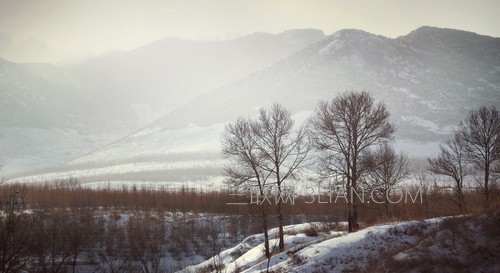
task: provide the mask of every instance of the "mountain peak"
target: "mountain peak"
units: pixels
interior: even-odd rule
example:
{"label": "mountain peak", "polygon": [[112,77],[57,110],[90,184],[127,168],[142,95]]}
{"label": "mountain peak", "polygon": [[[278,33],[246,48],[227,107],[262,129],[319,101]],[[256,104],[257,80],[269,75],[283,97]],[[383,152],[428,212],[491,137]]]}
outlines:
{"label": "mountain peak", "polygon": [[330,36],[341,37],[361,37],[375,35],[360,29],[356,29],[350,28],[348,29],[342,29],[335,32]]}
{"label": "mountain peak", "polygon": [[378,35],[373,34],[362,30],[356,29],[343,29],[338,31],[337,31],[327,37],[319,50],[320,54],[325,55],[331,55],[337,53],[343,52],[342,55],[344,55],[348,52],[355,48],[365,47],[369,46],[373,46],[377,44],[384,43],[388,38]]}
{"label": "mountain peak", "polygon": [[498,56],[500,49],[500,38],[496,38],[475,33],[468,31],[453,29],[424,26],[415,30],[404,36],[401,36],[396,39],[404,43],[408,43],[421,48],[427,48],[432,47],[447,51],[452,49],[458,52],[476,52],[493,56]]}
{"label": "mountain peak", "polygon": [[462,30],[447,28],[443,28],[428,26],[423,26],[411,31],[408,35],[398,37],[399,39],[416,40],[423,39],[421,40],[440,39],[453,39],[457,40],[464,39],[468,40],[472,39],[476,39],[477,37],[494,38],[489,36],[481,35],[473,32]]}
{"label": "mountain peak", "polygon": [[451,33],[457,34],[460,33],[476,34],[477,35],[476,33],[463,30],[454,29],[448,28],[443,28],[431,26],[422,26],[410,32],[409,35],[430,35],[434,34]]}
{"label": "mountain peak", "polygon": [[436,27],[432,26],[422,26],[418,28],[410,32],[410,33],[421,34],[427,34],[431,33],[440,32],[444,30],[448,30],[450,29]]}

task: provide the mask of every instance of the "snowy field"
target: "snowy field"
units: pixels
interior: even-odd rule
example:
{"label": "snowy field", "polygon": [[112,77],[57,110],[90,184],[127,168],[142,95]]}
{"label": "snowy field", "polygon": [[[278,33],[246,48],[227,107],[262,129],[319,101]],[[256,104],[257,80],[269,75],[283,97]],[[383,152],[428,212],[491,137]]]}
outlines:
{"label": "snowy field", "polygon": [[[353,233],[337,232],[320,233],[315,236],[306,236],[309,223],[285,227],[285,252],[275,254],[268,262],[263,251],[263,234],[250,236],[241,243],[200,264],[188,267],[180,272],[265,272],[269,265],[269,272],[382,272],[456,272],[459,268],[467,272],[499,272],[500,268],[498,249],[500,248],[500,234],[490,229],[497,229],[500,218],[498,214],[471,218],[463,217],[437,218],[420,221],[397,222],[372,226]],[[271,239],[276,237],[277,230],[273,229],[270,234]],[[270,245],[277,246],[277,239],[272,239]]]}
{"label": "snowy field", "polygon": [[[275,272],[320,272],[320,268],[326,270],[325,272],[342,272],[359,269],[366,269],[371,260],[382,254],[391,250],[405,245],[414,244],[421,235],[437,229],[441,220],[437,218],[425,221],[415,221],[378,225],[350,234],[335,231],[315,236],[307,236],[304,232],[311,224],[292,225],[285,228],[285,243],[286,251],[272,256],[269,262],[269,269]],[[263,235],[259,234],[248,237],[241,243],[200,264],[186,268],[183,272],[212,272],[202,270],[202,268],[210,268],[217,264],[224,265],[224,269],[228,272],[260,272],[266,269],[268,262],[263,251]],[[277,229],[272,229],[270,233],[270,238],[277,237]],[[272,239],[269,245],[277,247],[277,239]]]}

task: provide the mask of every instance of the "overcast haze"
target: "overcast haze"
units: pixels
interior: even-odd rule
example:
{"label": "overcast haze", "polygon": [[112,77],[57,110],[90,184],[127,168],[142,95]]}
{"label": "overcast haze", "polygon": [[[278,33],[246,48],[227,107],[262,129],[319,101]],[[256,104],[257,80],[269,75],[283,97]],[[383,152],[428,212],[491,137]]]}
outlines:
{"label": "overcast haze", "polygon": [[403,35],[420,26],[425,25],[462,29],[496,37],[500,37],[500,17],[498,13],[500,1],[378,1],[236,1],[228,0],[206,1],[170,1],[152,0],[148,1],[114,0],[101,1],[49,0],[45,1],[31,0],[12,1],[0,0],[0,56],[16,62],[28,62],[32,61],[55,62],[73,60],[94,55],[113,50],[128,50],[167,36],[199,40],[227,39],[259,31],[275,33],[294,28],[318,28],[329,34],[343,28],[357,28],[390,37]]}

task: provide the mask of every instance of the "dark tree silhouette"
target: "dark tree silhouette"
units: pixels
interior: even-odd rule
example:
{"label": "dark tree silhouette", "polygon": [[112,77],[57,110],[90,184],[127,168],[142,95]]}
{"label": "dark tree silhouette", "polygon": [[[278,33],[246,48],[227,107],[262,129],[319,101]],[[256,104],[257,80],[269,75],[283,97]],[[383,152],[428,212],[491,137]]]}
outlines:
{"label": "dark tree silhouette", "polygon": [[[284,223],[283,198],[279,198],[284,194],[283,188],[285,181],[295,178],[305,161],[310,148],[306,143],[306,132],[301,129],[294,131],[294,122],[291,117],[291,113],[279,104],[274,104],[270,110],[261,109],[258,120],[253,121],[239,118],[234,124],[227,125],[222,137],[224,155],[234,160],[232,167],[227,167],[225,171],[229,182],[234,185],[240,185],[245,184],[257,188],[261,195],[265,195],[266,187],[271,185],[276,186],[277,192],[276,204],[278,213],[279,235],[279,249],[284,251],[284,233],[283,229]],[[263,220],[267,215],[267,204],[262,204]],[[268,255],[268,242],[265,242],[266,248],[266,255]],[[267,228],[266,219],[263,223]]]}
{"label": "dark tree silhouette", "polygon": [[[268,184],[268,179],[272,173],[261,168],[263,160],[258,149],[256,136],[252,130],[254,121],[246,119],[240,118],[235,122],[227,125],[222,135],[222,149],[223,155],[231,160],[231,165],[225,167],[224,171],[227,178],[227,183],[234,186],[242,187],[249,187],[252,189],[257,189],[259,193],[263,196]],[[263,203],[258,206],[262,219],[262,227],[264,235],[265,254],[267,258],[271,258],[271,253],[269,245],[268,224],[268,204]]]}
{"label": "dark tree silhouette", "polygon": [[[319,153],[319,161],[322,167],[322,171],[328,176],[340,176],[344,182],[349,198],[352,190],[356,190],[358,186],[358,179],[365,170],[360,164],[361,156],[373,145],[377,145],[382,141],[391,138],[396,129],[389,121],[389,112],[383,103],[375,104],[373,98],[366,92],[347,91],[337,96],[330,102],[320,101],[315,114],[310,123],[313,131],[313,140],[314,146]],[[351,198],[353,202],[349,200],[348,211],[348,230],[352,231],[358,229],[356,198]]]}
{"label": "dark tree silhouette", "polygon": [[484,172],[484,178],[483,183],[485,198],[485,204],[488,208],[490,204],[489,188],[490,172],[495,162],[500,160],[500,115],[498,110],[493,106],[489,107],[483,106],[478,109],[470,111],[465,119],[459,124],[459,133],[464,143],[467,159],[478,168]]}
{"label": "dark tree silhouette", "polygon": [[303,165],[311,146],[306,145],[306,135],[305,131],[301,129],[294,131],[294,122],[291,117],[291,113],[279,104],[274,104],[270,111],[261,108],[258,122],[254,123],[253,131],[257,137],[257,144],[263,164],[262,168],[271,174],[274,179],[277,190],[277,202],[279,233],[279,250],[284,251],[284,233],[283,228],[284,224],[283,195],[286,195],[283,188],[285,181],[291,178],[296,178],[297,173]]}
{"label": "dark tree silhouette", "polygon": [[467,162],[465,152],[465,146],[460,134],[455,134],[453,139],[447,141],[444,145],[440,145],[440,153],[435,157],[428,157],[429,167],[429,171],[435,174],[442,175],[449,177],[454,181],[453,191],[456,193],[456,200],[454,200],[460,212],[463,213],[466,211],[463,187],[464,178],[471,173],[467,166]]}
{"label": "dark tree silhouette", "polygon": [[399,183],[410,175],[411,171],[410,165],[407,157],[402,154],[397,154],[392,146],[388,142],[384,142],[377,147],[374,151],[368,153],[365,157],[365,166],[369,168],[368,175],[368,182],[370,187],[372,187],[372,193],[375,193],[380,200],[383,203],[386,217],[389,217],[389,206],[390,202],[388,199],[392,189]]}

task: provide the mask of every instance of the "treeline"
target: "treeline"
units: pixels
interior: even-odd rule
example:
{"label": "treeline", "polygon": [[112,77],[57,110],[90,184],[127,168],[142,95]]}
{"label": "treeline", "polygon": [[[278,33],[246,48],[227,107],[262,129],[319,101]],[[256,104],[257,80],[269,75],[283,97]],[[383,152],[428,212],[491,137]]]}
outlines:
{"label": "treeline", "polygon": [[[238,197],[231,196],[229,191],[223,189],[205,190],[201,189],[157,190],[134,188],[93,190],[82,188],[76,179],[69,179],[45,185],[0,185],[1,206],[0,223],[0,272],[173,272],[217,254],[222,250],[239,242],[248,236],[260,232],[259,218],[255,215],[255,206],[233,206],[226,203],[246,201]],[[285,223],[301,223],[313,220],[328,220],[320,217],[318,210],[316,216],[290,213],[287,217]],[[270,228],[277,226],[277,221],[273,220],[268,222]],[[335,218],[330,222],[337,223],[339,219]]]}
{"label": "treeline", "polygon": [[[243,196],[234,195],[237,191],[225,187],[211,188],[194,188],[182,187],[177,189],[165,188],[142,188],[135,186],[131,187],[94,189],[82,187],[77,179],[68,179],[42,185],[28,185],[24,184],[12,185],[0,185],[0,209],[6,211],[9,206],[7,201],[11,188],[16,190],[16,200],[22,200],[14,204],[15,210],[21,211],[28,209],[64,209],[84,207],[94,211],[123,212],[130,212],[151,210],[161,212],[175,212],[196,214],[205,213],[221,215],[253,215],[258,213],[259,205],[253,204],[249,191]],[[419,219],[457,214],[461,212],[456,203],[456,192],[448,186],[443,186],[442,177],[426,173],[415,174],[415,182],[402,188],[403,192],[395,192],[390,195],[391,200],[400,200],[403,193],[401,202],[389,203],[388,208],[391,215],[386,215],[385,211],[386,205],[371,202],[370,191],[365,192],[366,198],[365,202],[360,204],[360,209],[363,213],[361,218],[363,222],[389,218],[402,219]],[[330,194],[327,188],[314,187],[314,193],[306,191],[295,196],[293,206],[290,201],[282,204],[287,215],[305,216],[297,219],[308,220],[335,219],[339,221],[346,219],[346,199],[334,193]],[[464,198],[468,204],[468,212],[474,212],[483,210],[484,200],[483,189],[475,187],[467,187],[463,189]],[[493,197],[492,202],[497,208],[500,203],[500,187],[496,186],[490,189]],[[415,201],[403,202],[407,190]],[[275,195],[269,195],[270,202],[275,204]],[[235,203],[244,205],[230,205]]]}
{"label": "treeline", "polygon": [[[0,185],[0,197],[7,197],[14,191],[13,222],[9,222],[10,204],[2,198],[2,213],[0,217],[0,272],[127,272],[172,272],[197,261],[192,257],[208,258],[237,243],[248,236],[262,231],[262,206],[251,202],[251,196],[233,196],[234,192],[223,188],[210,190],[182,188],[177,190],[162,189],[158,190],[136,188],[112,189],[83,189],[75,178],[48,185]],[[407,188],[412,196],[422,195],[417,202],[396,202],[389,205],[390,217],[386,217],[384,204],[359,202],[360,220],[364,226],[389,221],[416,219],[452,215],[459,212],[454,202],[455,194],[451,189],[441,187],[436,176],[421,176],[412,187]],[[348,229],[342,223],[347,217],[345,200],[335,193],[330,196],[326,191],[321,194],[295,196],[293,206],[289,201],[282,204],[284,225],[311,222],[324,222],[328,228]],[[471,188],[463,192],[470,212],[481,211],[483,207],[483,192],[479,189]],[[276,210],[268,210],[267,229],[279,227]],[[405,197],[396,192],[390,198],[394,200]],[[228,205],[228,203],[247,203],[244,205]],[[498,196],[496,187],[491,196]]]}
{"label": "treeline", "polygon": [[464,195],[467,180],[471,177],[476,180],[478,188],[482,189],[484,196],[484,208],[493,208],[495,199],[495,191],[500,175],[500,112],[493,106],[489,107],[483,106],[469,112],[464,120],[460,122],[452,137],[440,146],[440,152],[437,156],[428,158],[430,172],[446,177],[452,181],[451,189],[454,191],[455,195],[454,201],[461,214],[467,212],[467,201]]}
{"label": "treeline", "polygon": [[11,229],[5,229],[5,220],[0,221],[2,225],[0,232],[0,272],[49,272],[53,273],[62,272],[174,272],[192,263],[212,256],[255,231],[251,218],[241,217],[221,217],[212,215],[194,217],[183,215],[173,215],[156,211],[146,211],[129,213],[105,212],[86,207],[72,207],[67,209],[34,209],[17,214]]}

